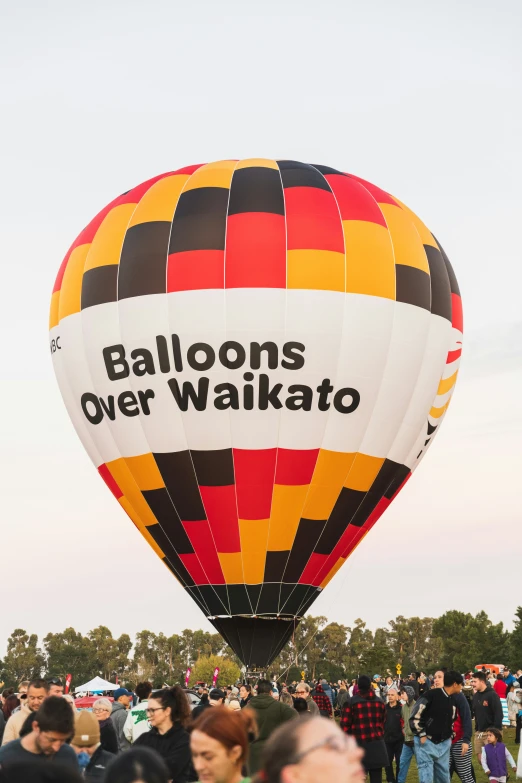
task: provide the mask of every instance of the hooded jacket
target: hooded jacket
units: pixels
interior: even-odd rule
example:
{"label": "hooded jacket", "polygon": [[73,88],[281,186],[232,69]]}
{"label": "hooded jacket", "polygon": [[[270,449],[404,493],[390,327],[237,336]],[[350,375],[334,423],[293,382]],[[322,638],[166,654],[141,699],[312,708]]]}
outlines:
{"label": "hooded jacket", "polygon": [[130,743],[125,736],[124,731],[124,727],[128,716],[128,712],[122,703],[117,702],[113,702],[112,707],[111,715],[110,717],[115,729],[118,741],[119,750],[124,750],[130,747]]}
{"label": "hooded jacket", "polygon": [[170,778],[177,783],[187,783],[198,780],[192,764],[189,733],[181,726],[176,724],[164,734],[160,734],[155,727],[142,734],[135,741],[134,746],[146,746],[157,752],[164,760],[169,770]]}
{"label": "hooded jacket", "polygon": [[490,727],[494,727],[502,730],[502,720],[503,716],[502,707],[498,694],[489,686],[482,692],[477,691],[474,695],[472,701],[473,710],[475,718],[475,727],[477,732],[484,732]]}
{"label": "hooded jacket", "polygon": [[413,698],[406,703],[402,707],[402,717],[403,725],[404,741],[407,743],[413,744],[413,740],[414,736],[409,723],[412,711],[417,701]]}
{"label": "hooded jacket", "polygon": [[258,729],[258,737],[251,743],[250,750],[250,759],[249,766],[251,774],[257,773],[261,765],[261,754],[266,741],[275,729],[282,724],[287,721],[298,717],[298,713],[291,707],[279,701],[277,701],[268,693],[264,693],[252,698],[248,707],[255,710]]}

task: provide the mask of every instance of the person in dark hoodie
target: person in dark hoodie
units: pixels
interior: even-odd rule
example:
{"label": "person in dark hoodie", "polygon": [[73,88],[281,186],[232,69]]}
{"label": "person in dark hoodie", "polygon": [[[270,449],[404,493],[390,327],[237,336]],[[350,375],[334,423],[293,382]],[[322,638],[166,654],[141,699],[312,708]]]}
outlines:
{"label": "person in dark hoodie", "polygon": [[502,720],[503,716],[501,703],[498,695],[488,682],[486,672],[480,671],[473,675],[472,682],[475,693],[472,700],[472,706],[475,719],[474,752],[481,763],[482,749],[487,743],[487,733],[489,728],[492,727],[502,730]]}
{"label": "person in dark hoodie", "polygon": [[152,728],[138,737],[133,747],[144,746],[156,751],[165,761],[169,770],[170,779],[176,783],[187,783],[198,780],[191,761],[190,744],[190,739],[186,728],[191,719],[191,710],[185,693],[181,687],[177,685],[154,692],[149,699],[146,711]]}
{"label": "person in dark hoodie", "polygon": [[365,752],[363,760],[363,765],[370,778],[370,783],[381,783],[382,777],[382,769],[388,766],[388,756],[384,736],[384,727],[386,715],[386,708],[384,703],[376,694],[369,677],[362,674],[358,679],[358,692],[344,704],[340,724],[342,730],[356,739],[357,743]]}
{"label": "person in dark hoodie", "polygon": [[[404,740],[402,726],[402,705],[400,704],[398,691],[394,688],[389,688],[387,693],[388,699],[386,706],[386,715],[384,731],[384,738],[388,754],[389,764],[385,769],[386,775],[386,779],[388,783],[396,783],[396,776],[399,776],[401,754]],[[393,760],[395,760],[396,771],[394,775],[393,764]]]}
{"label": "person in dark hoodie", "polygon": [[260,680],[257,685],[257,696],[253,697],[248,706],[255,710],[258,729],[258,735],[251,743],[249,768],[252,775],[258,772],[260,768],[262,751],[267,740],[274,730],[287,721],[298,717],[298,713],[291,707],[273,698],[271,694],[272,684],[269,680]]}
{"label": "person in dark hoodie", "polygon": [[460,691],[453,695],[457,710],[457,714],[453,727],[454,736],[452,740],[450,759],[450,779],[455,770],[462,783],[475,783],[476,779],[472,764],[472,749],[471,744],[472,726],[471,713],[468,701],[462,690],[462,685]]}

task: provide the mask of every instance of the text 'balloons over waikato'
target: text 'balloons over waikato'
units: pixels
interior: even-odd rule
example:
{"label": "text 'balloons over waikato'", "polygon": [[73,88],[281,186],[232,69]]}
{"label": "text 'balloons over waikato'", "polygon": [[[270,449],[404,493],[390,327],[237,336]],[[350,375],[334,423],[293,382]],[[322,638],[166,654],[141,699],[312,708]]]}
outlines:
{"label": "text 'balloons over waikato'", "polygon": [[408,480],[439,429],[455,386],[462,345],[462,305],[456,278],[442,247],[420,219],[395,197],[359,178],[327,167],[286,160],[249,159],[192,166],[156,177],[119,196],[99,213],[73,243],[60,268],[52,297],[50,342],[55,371],[71,420],[99,473],[142,535],[248,667],[266,667],[288,640],[296,624]]}

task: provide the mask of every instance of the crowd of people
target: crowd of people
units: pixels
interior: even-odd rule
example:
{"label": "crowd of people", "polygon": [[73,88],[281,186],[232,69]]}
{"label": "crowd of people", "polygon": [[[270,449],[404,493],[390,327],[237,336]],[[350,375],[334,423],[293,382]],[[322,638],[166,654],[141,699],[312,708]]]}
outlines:
{"label": "crowd of people", "polygon": [[522,716],[522,670],[494,675],[486,671],[462,674],[441,669],[431,675],[416,672],[403,679],[361,675],[357,680],[280,683],[261,678],[254,687],[245,683],[210,689],[198,686],[199,704],[192,710],[185,690],[178,685],[154,691],[150,682],[139,683],[134,693],[118,687],[111,698],[96,698],[91,710],[77,710],[72,696],[63,693],[63,685],[58,678],[20,683],[17,689],[3,691],[0,715],[0,783],[59,781],[103,781],[109,783],[244,783],[252,778],[257,783],[359,783],[368,775],[370,782],[405,783],[412,760],[416,761],[420,783],[448,783],[455,772],[462,783],[477,783],[472,761],[473,752],[491,782],[505,783],[516,763],[503,741],[503,713],[501,699],[507,699],[510,723],[516,728],[516,743],[520,743]]}

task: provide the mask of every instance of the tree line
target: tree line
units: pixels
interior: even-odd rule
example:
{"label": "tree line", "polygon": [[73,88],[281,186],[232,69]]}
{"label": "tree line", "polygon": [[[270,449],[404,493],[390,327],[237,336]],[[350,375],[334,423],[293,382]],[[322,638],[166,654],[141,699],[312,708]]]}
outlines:
{"label": "tree line", "polygon": [[[306,616],[297,627],[291,639],[270,668],[270,674],[290,681],[300,678],[302,670],[310,680],[322,675],[332,680],[354,677],[361,673],[393,673],[399,663],[404,671],[432,671],[441,665],[464,672],[479,663],[502,663],[516,669],[522,666],[522,606],[516,610],[514,630],[510,632],[500,623],[494,624],[483,610],[476,615],[455,610],[446,611],[440,618],[398,616],[385,627],[370,630],[362,619],[357,619],[351,627],[328,621],[324,616]],[[193,669],[191,680],[208,678],[202,675],[218,665],[228,677],[239,677],[242,664],[218,633],[186,629],[180,634],[167,635],[144,630],[137,633],[134,642],[127,633],[115,638],[107,626],[99,626],[85,635],[70,627],[59,633],[48,633],[40,643],[36,634],[28,634],[24,629],[15,629],[7,641],[7,652],[0,664],[0,679],[7,687],[35,677],[72,675],[74,687],[98,675],[106,679],[134,685],[140,680],[149,679],[155,687],[184,681],[187,666]]]}

